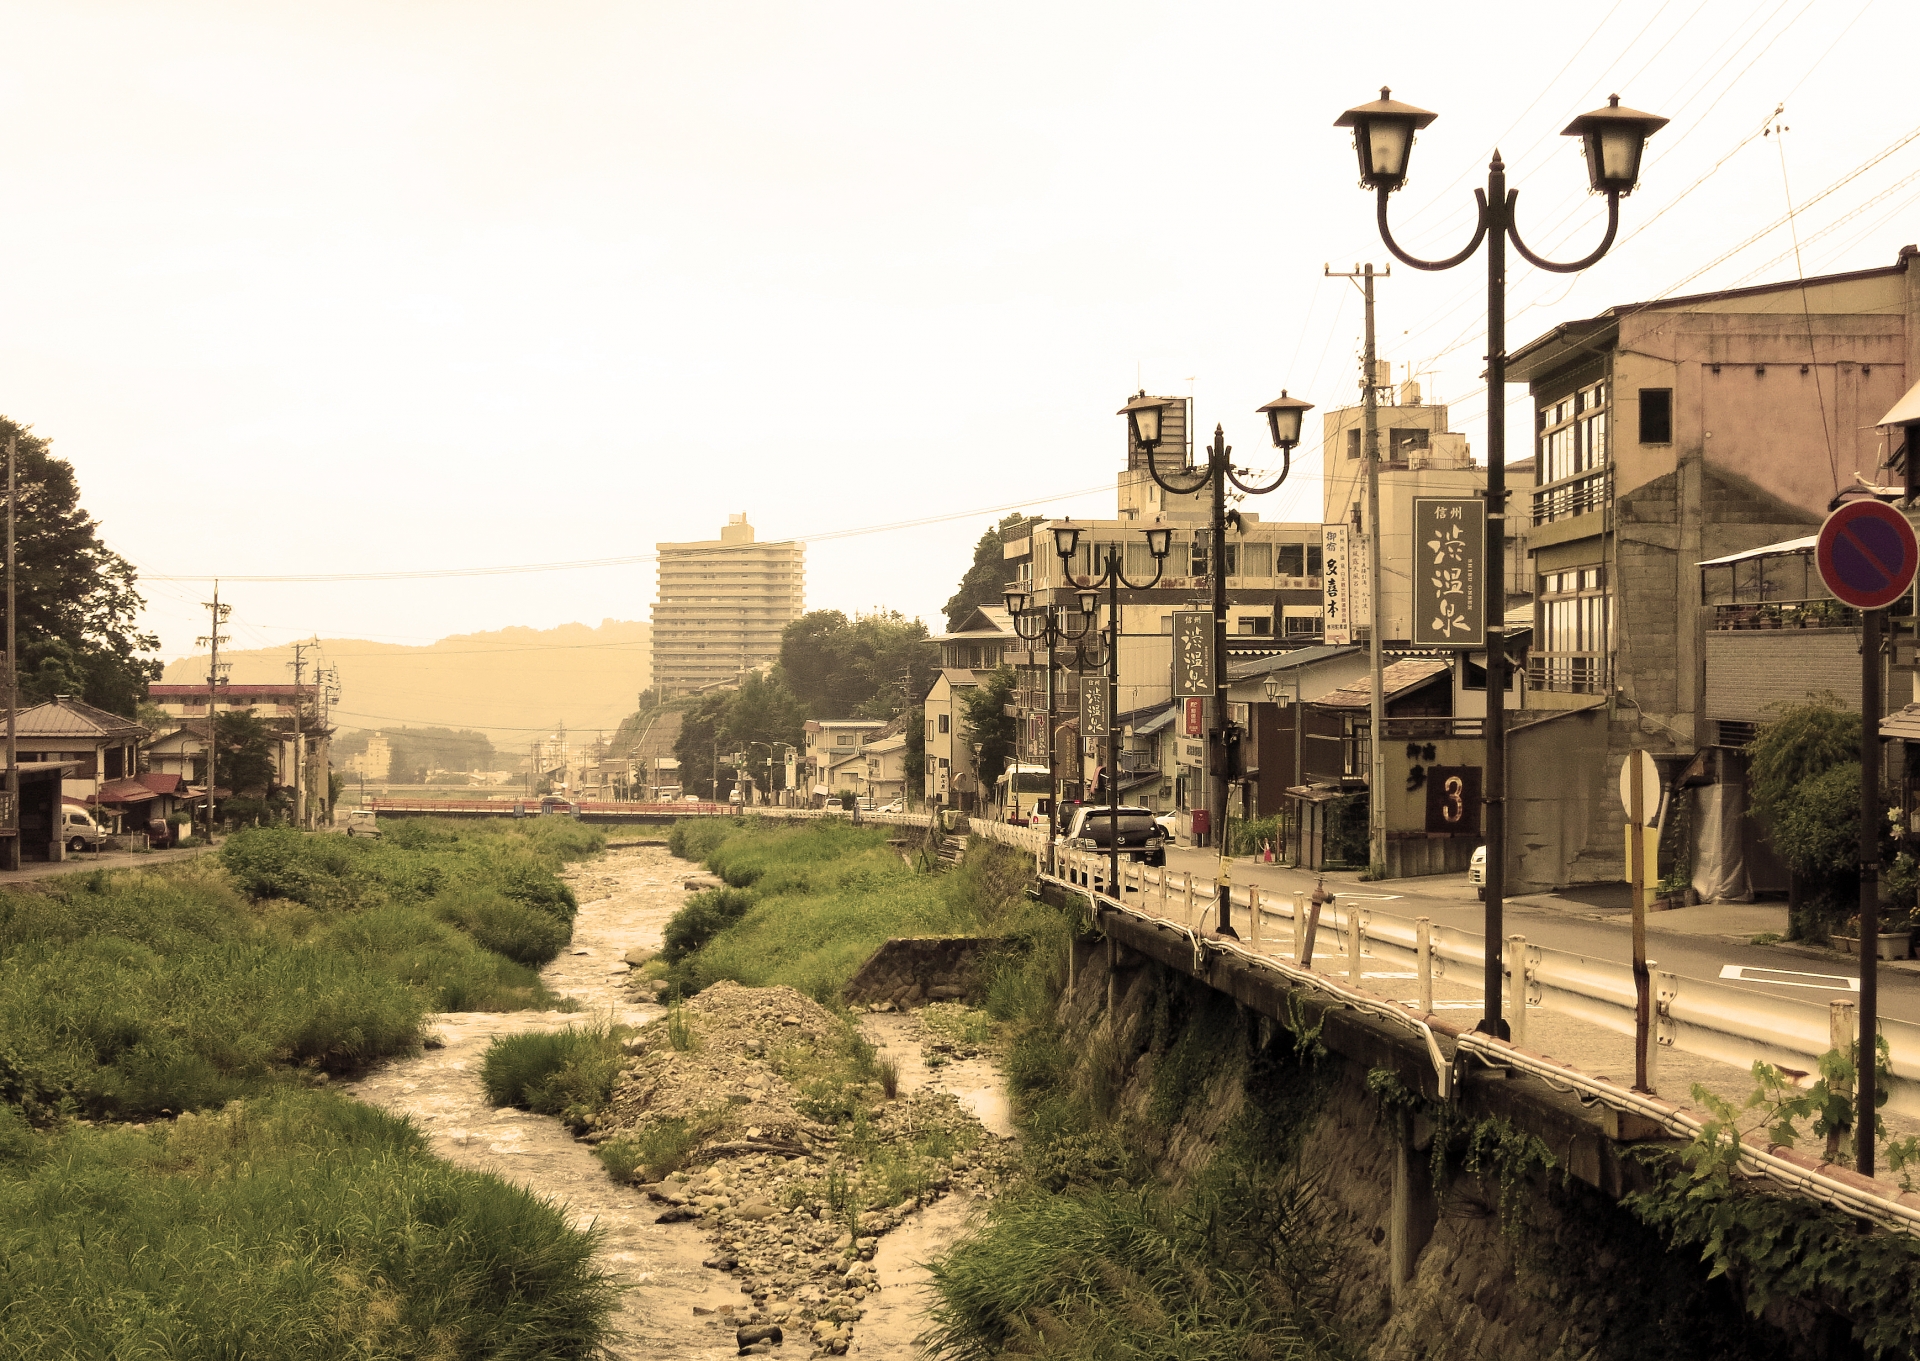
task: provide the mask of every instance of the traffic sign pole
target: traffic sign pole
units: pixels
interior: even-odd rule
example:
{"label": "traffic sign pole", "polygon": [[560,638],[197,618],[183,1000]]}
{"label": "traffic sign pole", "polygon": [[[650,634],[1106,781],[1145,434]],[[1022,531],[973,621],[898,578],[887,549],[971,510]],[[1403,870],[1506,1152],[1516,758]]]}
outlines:
{"label": "traffic sign pole", "polygon": [[1643,764],[1640,751],[1633,750],[1628,753],[1629,779],[1628,817],[1631,865],[1630,878],[1632,897],[1632,970],[1636,994],[1635,1033],[1635,1091],[1648,1092],[1647,1049],[1650,1015],[1650,976],[1646,959],[1646,895],[1644,846],[1645,798]]}
{"label": "traffic sign pole", "polygon": [[1859,1029],[1856,1120],[1857,1128],[1856,1170],[1865,1178],[1874,1176],[1877,1070],[1877,1010],[1879,870],[1880,779],[1881,639],[1885,609],[1870,609],[1862,612],[1862,731],[1859,848],[1860,872],[1859,944],[1860,954]]}

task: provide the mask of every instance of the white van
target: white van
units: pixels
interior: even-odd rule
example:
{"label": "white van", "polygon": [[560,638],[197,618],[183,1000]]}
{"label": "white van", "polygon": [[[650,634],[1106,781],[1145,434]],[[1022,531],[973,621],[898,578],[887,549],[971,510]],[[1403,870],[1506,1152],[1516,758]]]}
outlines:
{"label": "white van", "polygon": [[345,831],[349,837],[362,836],[380,838],[382,834],[377,821],[377,813],[373,810],[353,810],[348,813]]}
{"label": "white van", "polygon": [[84,809],[66,806],[63,813],[62,837],[68,851],[76,853],[88,849],[98,850],[103,846],[107,835]]}

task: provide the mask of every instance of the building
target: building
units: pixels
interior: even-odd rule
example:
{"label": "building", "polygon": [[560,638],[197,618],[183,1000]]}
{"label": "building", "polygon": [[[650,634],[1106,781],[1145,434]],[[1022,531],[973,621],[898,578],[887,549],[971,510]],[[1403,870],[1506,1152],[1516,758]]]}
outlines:
{"label": "building", "polygon": [[376,731],[369,734],[365,750],[347,759],[345,770],[366,779],[387,781],[391,769],[392,751],[390,743],[381,732]]}
{"label": "building", "polygon": [[61,694],[50,701],[18,711],[15,721],[17,761],[22,764],[65,763],[60,792],[63,797],[90,803],[103,784],[138,774],[140,745],[151,735],[147,726]]}
{"label": "building", "polygon": [[906,738],[903,734],[895,733],[869,743],[864,749],[865,768],[861,792],[878,803],[884,803],[896,798],[904,798],[906,791]]}
{"label": "building", "polygon": [[928,802],[954,807],[975,805],[979,792],[974,757],[965,717],[964,695],[979,686],[982,674],[971,669],[944,667],[938,671],[923,706],[925,763],[923,791]]}
{"label": "building", "polygon": [[1741,554],[1812,534],[1834,499],[1865,482],[1886,481],[1887,435],[1877,424],[1920,374],[1920,250],[1908,245],[1889,267],[1617,307],[1555,328],[1513,351],[1508,378],[1529,384],[1535,416],[1534,485],[1518,487],[1508,522],[1529,523],[1529,567],[1536,593],[1533,644],[1526,663],[1528,710],[1601,711],[1583,725],[1605,753],[1583,767],[1556,761],[1556,798],[1529,802],[1513,791],[1508,879],[1517,892],[1622,877],[1624,856],[1612,784],[1629,749],[1649,749],[1674,778],[1708,748],[1730,750],[1754,720],[1708,704],[1709,647],[1740,648],[1721,608],[1746,602],[1708,600],[1701,563],[1735,569]]}
{"label": "building", "polygon": [[802,786],[816,796],[823,797],[848,791],[857,792],[865,774],[864,750],[867,743],[881,736],[890,725],[880,720],[830,719],[809,720],[804,723],[800,774]]}
{"label": "building", "polygon": [[665,699],[735,682],[751,667],[777,659],[783,629],[802,614],[805,546],[796,542],[758,543],[744,513],[731,516],[717,540],[657,544],[658,597],[652,613],[651,651],[653,683],[660,698]]}
{"label": "building", "polygon": [[[322,713],[323,688],[312,684],[269,683],[221,685],[212,708],[213,713],[249,712],[271,731],[275,788],[293,789],[298,761],[305,759],[301,777],[311,816],[320,817],[328,794],[333,729]],[[144,748],[145,767],[154,774],[177,776],[183,785],[205,786],[206,754],[211,733],[208,690],[204,685],[157,684],[149,686],[148,699],[176,725],[151,736]],[[377,778],[385,778],[387,769],[382,765]]]}

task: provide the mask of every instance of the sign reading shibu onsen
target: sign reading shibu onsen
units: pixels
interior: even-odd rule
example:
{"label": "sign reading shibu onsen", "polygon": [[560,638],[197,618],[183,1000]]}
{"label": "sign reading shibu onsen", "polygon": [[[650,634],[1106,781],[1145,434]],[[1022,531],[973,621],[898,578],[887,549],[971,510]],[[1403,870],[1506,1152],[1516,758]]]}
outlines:
{"label": "sign reading shibu onsen", "polygon": [[1486,564],[1485,502],[1476,497],[1454,498],[1415,498],[1413,502],[1413,644],[1425,646],[1471,648],[1484,646],[1486,630],[1485,570]]}

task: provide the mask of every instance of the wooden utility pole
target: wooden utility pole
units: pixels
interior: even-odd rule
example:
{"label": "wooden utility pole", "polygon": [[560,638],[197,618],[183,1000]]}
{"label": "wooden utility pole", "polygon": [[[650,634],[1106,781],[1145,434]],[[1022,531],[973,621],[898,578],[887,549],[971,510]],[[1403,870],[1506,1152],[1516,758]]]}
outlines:
{"label": "wooden utility pole", "polygon": [[1381,525],[1379,481],[1378,388],[1374,280],[1390,276],[1390,268],[1377,274],[1371,262],[1350,272],[1337,273],[1325,269],[1327,276],[1361,280],[1364,300],[1364,343],[1362,364],[1363,450],[1366,479],[1366,538],[1367,542],[1370,697],[1369,814],[1369,864],[1380,868],[1386,864],[1385,789],[1385,728],[1382,600]]}
{"label": "wooden utility pole", "polygon": [[218,658],[219,644],[230,639],[219,631],[231,612],[231,606],[221,606],[217,579],[214,583],[213,600],[204,604],[210,611],[210,634],[196,640],[196,644],[210,646],[210,663],[208,677],[208,722],[206,799],[207,803],[207,843],[212,846],[214,839],[215,793],[217,778],[217,700],[219,689],[221,665]]}
{"label": "wooden utility pole", "polygon": [[17,437],[10,436],[7,448],[7,494],[5,559],[6,623],[5,645],[6,684],[7,690],[6,771],[7,821],[13,834],[6,838],[5,868],[18,871],[21,857],[20,790],[16,740],[16,727],[18,700],[16,659],[16,471]]}
{"label": "wooden utility pole", "polygon": [[317,637],[313,642],[292,644],[295,656],[291,666],[294,672],[294,761],[295,825],[304,830],[308,825],[305,786],[305,773],[306,757],[302,727],[301,692],[304,664],[304,651],[317,645]]}

